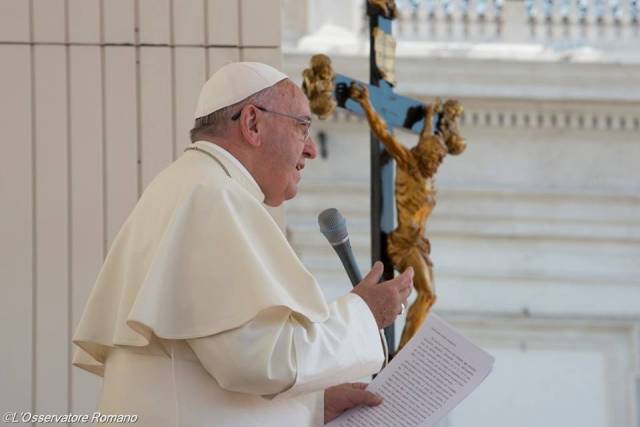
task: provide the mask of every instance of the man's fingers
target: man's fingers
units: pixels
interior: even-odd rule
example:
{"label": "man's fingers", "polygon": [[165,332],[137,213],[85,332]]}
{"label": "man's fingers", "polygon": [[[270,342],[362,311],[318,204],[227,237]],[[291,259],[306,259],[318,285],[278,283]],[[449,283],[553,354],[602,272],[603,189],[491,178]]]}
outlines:
{"label": "man's fingers", "polygon": [[347,384],[352,387],[353,391],[349,392],[349,399],[352,405],[355,406],[362,404],[370,406],[374,406],[379,404],[382,402],[382,398],[375,394],[366,390],[368,383],[358,382],[357,382]]}
{"label": "man's fingers", "polygon": [[382,398],[375,394],[371,392],[364,390],[354,390],[350,400],[353,405],[354,406],[362,404],[369,406],[374,406],[378,405],[382,402]]}
{"label": "man's fingers", "polygon": [[357,389],[364,390],[369,385],[366,383],[360,382],[356,382],[354,383],[350,383],[351,387]]}
{"label": "man's fingers", "polygon": [[406,306],[406,301],[412,290],[413,289],[412,286],[409,286],[399,291],[400,298],[405,304]]}
{"label": "man's fingers", "polygon": [[381,404],[383,400],[381,397],[371,392],[364,390],[363,389],[362,393],[365,394],[363,401],[363,403],[367,405],[368,406],[375,406]]}
{"label": "man's fingers", "polygon": [[365,282],[365,281],[369,283],[378,283],[383,273],[383,263],[379,261],[376,261],[372,267],[371,271],[368,273],[362,281]]}
{"label": "man's fingers", "polygon": [[414,272],[412,267],[410,267],[396,278],[396,289],[401,293],[411,289],[412,288]]}

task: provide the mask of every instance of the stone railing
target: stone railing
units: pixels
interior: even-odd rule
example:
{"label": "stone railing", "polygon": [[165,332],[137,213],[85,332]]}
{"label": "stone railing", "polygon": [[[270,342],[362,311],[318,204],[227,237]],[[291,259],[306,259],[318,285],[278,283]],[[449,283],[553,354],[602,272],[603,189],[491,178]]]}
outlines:
{"label": "stone railing", "polygon": [[398,0],[397,4],[400,12],[396,27],[397,37],[401,40],[473,41],[526,42],[545,40],[562,40],[577,43],[582,41],[599,42],[606,40],[626,40],[633,41],[629,48],[636,46],[640,35],[640,23],[639,0],[526,0],[522,1],[484,0]]}

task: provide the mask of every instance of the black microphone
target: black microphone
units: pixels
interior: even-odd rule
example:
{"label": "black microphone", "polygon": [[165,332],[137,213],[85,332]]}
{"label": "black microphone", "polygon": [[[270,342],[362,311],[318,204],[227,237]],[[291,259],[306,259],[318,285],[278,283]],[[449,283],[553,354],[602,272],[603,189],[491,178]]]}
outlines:
{"label": "black microphone", "polygon": [[351,282],[354,287],[362,280],[362,275],[354,258],[348,235],[346,224],[346,220],[338,210],[334,208],[330,208],[325,210],[318,215],[318,222],[321,232],[327,239],[339,257],[348,275]]}

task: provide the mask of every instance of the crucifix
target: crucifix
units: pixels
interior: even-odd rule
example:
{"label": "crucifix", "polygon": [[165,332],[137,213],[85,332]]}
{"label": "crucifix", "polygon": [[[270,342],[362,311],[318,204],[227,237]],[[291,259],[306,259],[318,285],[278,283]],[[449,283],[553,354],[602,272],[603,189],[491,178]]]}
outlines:
{"label": "crucifix", "polygon": [[[337,106],[357,115],[366,117],[371,129],[370,153],[371,161],[371,262],[379,260],[384,264],[384,281],[393,278],[395,268],[401,271],[409,267],[414,267],[414,285],[418,297],[407,313],[407,321],[400,342],[400,348],[409,340],[421,325],[436,299],[430,255],[430,243],[424,234],[426,221],[435,205],[435,192],[434,175],[446,154],[459,154],[466,148],[465,140],[459,135],[456,121],[462,113],[462,108],[457,101],[449,100],[443,104],[438,100],[429,105],[394,93],[395,75],[395,41],[391,35],[391,24],[396,14],[394,0],[368,0],[367,6],[370,28],[370,83],[366,84],[345,75],[334,73],[328,55],[314,55],[311,60],[311,67],[303,72],[303,89],[309,99],[311,110],[321,118],[327,118]],[[411,150],[401,145],[393,135],[393,128],[401,128],[420,135],[418,143]],[[394,324],[384,329],[391,357],[395,352],[395,339]],[[394,219],[397,210],[397,227]]]}

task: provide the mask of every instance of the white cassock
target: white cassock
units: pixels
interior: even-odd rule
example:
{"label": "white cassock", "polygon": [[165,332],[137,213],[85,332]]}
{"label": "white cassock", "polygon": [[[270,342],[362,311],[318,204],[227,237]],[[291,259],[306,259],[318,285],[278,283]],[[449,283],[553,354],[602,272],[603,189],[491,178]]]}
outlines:
{"label": "white cassock", "polygon": [[358,379],[379,371],[385,358],[376,322],[366,303],[352,292],[328,305],[312,275],[307,271],[262,203],[265,197],[247,170],[225,150],[211,143],[200,141],[191,146],[201,151],[190,150],[162,172],[149,186],[117,236],[103,266],[72,341],[79,347],[74,354],[74,365],[105,377],[98,410],[105,414],[138,414],[137,426],[283,426],[298,427],[323,425],[323,390],[329,386]]}

